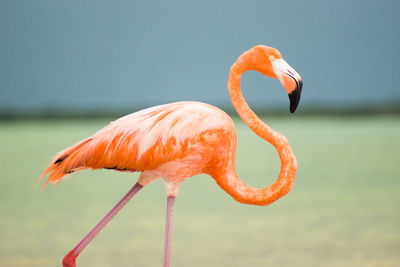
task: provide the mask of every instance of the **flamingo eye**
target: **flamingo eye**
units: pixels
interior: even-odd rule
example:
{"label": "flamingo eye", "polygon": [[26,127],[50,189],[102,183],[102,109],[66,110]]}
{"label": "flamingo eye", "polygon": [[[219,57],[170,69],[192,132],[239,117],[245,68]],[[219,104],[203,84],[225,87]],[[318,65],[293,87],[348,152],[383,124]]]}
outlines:
{"label": "flamingo eye", "polygon": [[269,59],[271,62],[275,60],[276,59],[272,54],[271,56],[270,54]]}

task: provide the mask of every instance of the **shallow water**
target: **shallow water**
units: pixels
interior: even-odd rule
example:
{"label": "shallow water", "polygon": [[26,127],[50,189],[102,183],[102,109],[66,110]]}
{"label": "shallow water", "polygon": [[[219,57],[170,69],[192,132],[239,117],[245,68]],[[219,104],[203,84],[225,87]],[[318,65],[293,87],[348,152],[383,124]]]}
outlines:
{"label": "shallow water", "polygon": [[[249,206],[237,203],[223,192],[209,176],[196,176],[183,183],[176,202],[172,259],[172,266],[400,266],[400,260],[400,186],[399,155],[400,117],[264,117],[270,126],[286,135],[298,159],[298,173],[292,191],[286,197],[267,207]],[[36,186],[37,179],[55,153],[93,133],[106,124],[105,120],[0,122],[0,131],[0,266],[59,266],[62,258],[129,189],[135,182],[138,174],[118,173],[111,171],[82,171],[61,182],[60,187],[50,186],[41,194]],[[77,262],[79,266],[161,266],[162,259],[166,202],[163,184],[158,180],[141,191],[82,253]],[[238,140],[237,169],[240,177],[249,185],[261,187],[273,182],[279,171],[279,160],[273,148],[253,134],[242,122],[237,121]]]}

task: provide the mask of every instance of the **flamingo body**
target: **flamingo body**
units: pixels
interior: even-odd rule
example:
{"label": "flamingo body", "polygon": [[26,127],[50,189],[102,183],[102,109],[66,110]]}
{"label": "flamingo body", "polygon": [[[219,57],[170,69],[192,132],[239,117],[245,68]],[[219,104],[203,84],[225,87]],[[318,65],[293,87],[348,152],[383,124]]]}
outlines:
{"label": "flamingo body", "polygon": [[[232,160],[236,149],[236,133],[232,119],[223,111],[211,105],[198,102],[188,101],[174,103],[152,107],[130,114],[114,121],[90,137],[66,149],[58,154],[49,165],[43,174],[51,173],[47,182],[55,183],[60,181],[64,176],[76,171],[88,168],[95,169],[112,169],[131,172],[138,171],[142,172],[138,182],[142,185],[146,185],[154,179],[162,178],[173,191],[186,178],[203,173],[213,175],[212,170],[222,168],[229,165]],[[176,191],[172,195],[176,195]]]}

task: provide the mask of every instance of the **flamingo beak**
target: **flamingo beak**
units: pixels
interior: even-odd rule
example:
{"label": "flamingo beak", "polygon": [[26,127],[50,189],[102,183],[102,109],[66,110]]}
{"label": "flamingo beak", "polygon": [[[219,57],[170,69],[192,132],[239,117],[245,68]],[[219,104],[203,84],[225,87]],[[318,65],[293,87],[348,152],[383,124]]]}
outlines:
{"label": "flamingo beak", "polygon": [[296,81],[296,87],[292,92],[288,94],[290,101],[290,112],[293,113],[295,112],[298,106],[300,100],[302,89],[303,83],[301,79],[297,80]]}
{"label": "flamingo beak", "polygon": [[281,82],[283,87],[287,90],[290,101],[290,112],[293,113],[295,112],[298,106],[300,100],[302,89],[303,84],[302,80],[300,76],[287,62],[282,59],[275,59],[272,63],[273,69],[277,77]]}

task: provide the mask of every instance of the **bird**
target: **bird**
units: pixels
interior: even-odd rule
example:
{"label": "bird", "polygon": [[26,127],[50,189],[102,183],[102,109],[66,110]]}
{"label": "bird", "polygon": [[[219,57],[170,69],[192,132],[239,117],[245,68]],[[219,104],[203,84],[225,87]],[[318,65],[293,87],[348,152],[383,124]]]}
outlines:
{"label": "bird", "polygon": [[235,160],[237,137],[233,121],[223,110],[211,105],[194,101],[185,101],[155,106],[138,111],[115,120],[88,138],[73,145],[58,153],[49,164],[39,179],[39,184],[44,176],[49,175],[41,190],[50,182],[59,184],[62,178],[72,173],[85,169],[110,169],[122,172],[140,172],[138,180],[129,191],[103,219],[62,259],[63,267],[75,267],[78,255],[135,194],[154,180],[160,179],[164,181],[167,198],[167,206],[163,261],[163,267],[169,267],[171,263],[171,248],[174,205],[180,185],[185,179],[200,174],[206,174],[212,177],[219,186],[236,201],[246,204],[265,206],[279,199],[290,191],[296,175],[297,163],[295,156],[286,137],[270,128],[250,108],[243,97],[240,84],[243,73],[247,71],[255,71],[274,79],[278,79],[286,90],[290,101],[290,112],[294,113],[298,107],[303,85],[301,77],[282,57],[281,53],[275,48],[263,45],[257,45],[242,53],[230,68],[227,86],[232,103],[240,117],[256,135],[273,145],[278,153],[281,163],[279,177],[270,185],[261,189],[248,186],[239,178],[235,169]]}

